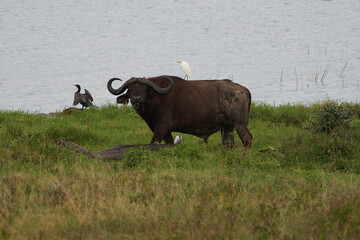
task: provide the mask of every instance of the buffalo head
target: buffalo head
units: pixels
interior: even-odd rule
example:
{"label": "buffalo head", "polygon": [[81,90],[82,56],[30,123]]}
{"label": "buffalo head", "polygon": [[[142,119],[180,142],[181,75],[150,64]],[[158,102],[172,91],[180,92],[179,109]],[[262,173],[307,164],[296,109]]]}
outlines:
{"label": "buffalo head", "polygon": [[107,86],[109,92],[115,95],[119,95],[127,90],[126,94],[121,95],[117,99],[117,103],[126,103],[130,100],[132,104],[143,104],[147,101],[148,95],[148,88],[152,89],[159,94],[163,94],[167,93],[172,89],[174,84],[173,80],[170,77],[164,76],[162,78],[168,80],[169,84],[168,86],[164,88],[160,87],[153,82],[146,78],[132,78],[125,82],[120,88],[116,89],[112,88],[112,82],[116,80],[123,81],[119,78],[113,78],[108,81]]}

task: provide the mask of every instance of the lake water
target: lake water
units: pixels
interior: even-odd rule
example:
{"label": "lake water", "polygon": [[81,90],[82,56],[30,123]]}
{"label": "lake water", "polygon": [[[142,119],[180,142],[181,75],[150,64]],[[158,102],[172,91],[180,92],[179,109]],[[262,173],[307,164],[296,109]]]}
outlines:
{"label": "lake water", "polygon": [[126,80],[133,76],[150,77],[164,74],[185,76],[176,60],[184,59],[191,65],[195,79],[217,79],[228,78],[249,88],[255,102],[264,102],[269,104],[310,103],[328,99],[353,102],[360,102],[360,0],[354,0],[271,0],[224,0],[220,1],[210,0],[189,1],[183,0],[132,1],[124,0],[64,0],[60,1],[32,0],[0,0],[0,109],[20,110],[45,113],[59,111],[71,106],[76,88],[72,85],[77,83],[91,92],[97,105],[115,103],[116,97],[107,92],[106,83],[111,77],[119,77]]}

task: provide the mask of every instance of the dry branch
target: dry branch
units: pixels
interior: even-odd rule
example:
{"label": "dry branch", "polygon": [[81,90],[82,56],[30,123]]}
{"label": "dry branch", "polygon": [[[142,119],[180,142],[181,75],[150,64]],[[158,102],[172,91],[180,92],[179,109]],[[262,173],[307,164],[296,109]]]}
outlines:
{"label": "dry branch", "polygon": [[91,159],[92,158],[98,158],[104,160],[121,160],[121,159],[124,155],[128,149],[147,149],[153,151],[157,151],[163,147],[167,147],[169,145],[161,144],[151,144],[129,145],[121,145],[117,146],[107,149],[91,153],[86,149],[74,143],[61,140],[59,143],[61,146],[69,149],[73,151],[78,153],[82,153]]}

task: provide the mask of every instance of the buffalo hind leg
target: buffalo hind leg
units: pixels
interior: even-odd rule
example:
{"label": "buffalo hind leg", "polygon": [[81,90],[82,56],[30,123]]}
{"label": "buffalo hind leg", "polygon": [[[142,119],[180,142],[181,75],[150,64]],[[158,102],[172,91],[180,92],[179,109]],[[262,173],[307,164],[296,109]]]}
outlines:
{"label": "buffalo hind leg", "polygon": [[233,132],[233,128],[225,128],[221,129],[221,137],[223,146],[227,149],[229,149],[233,148],[235,144]]}
{"label": "buffalo hind leg", "polygon": [[244,146],[249,148],[251,147],[252,135],[249,130],[245,127],[241,126],[236,126],[235,129],[239,136]]}

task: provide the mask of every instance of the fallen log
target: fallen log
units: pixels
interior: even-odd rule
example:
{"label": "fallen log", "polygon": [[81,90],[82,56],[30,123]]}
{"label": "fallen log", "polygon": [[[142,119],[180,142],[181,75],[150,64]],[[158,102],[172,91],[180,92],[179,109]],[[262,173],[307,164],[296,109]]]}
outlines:
{"label": "fallen log", "polygon": [[91,153],[86,149],[74,143],[62,140],[58,142],[58,144],[65,148],[67,148],[73,151],[78,153],[82,153],[86,156],[91,159],[94,158],[98,158],[104,160],[121,160],[128,149],[147,149],[153,151],[157,151],[162,148],[167,147],[169,146],[165,144],[151,144],[129,145],[121,145],[110,148],[103,150]]}
{"label": "fallen log", "polygon": [[91,153],[86,149],[74,143],[62,140],[58,142],[59,145],[65,148],[67,148],[77,153],[82,153],[87,156],[87,157],[91,159],[92,158],[96,158],[96,156]]}

